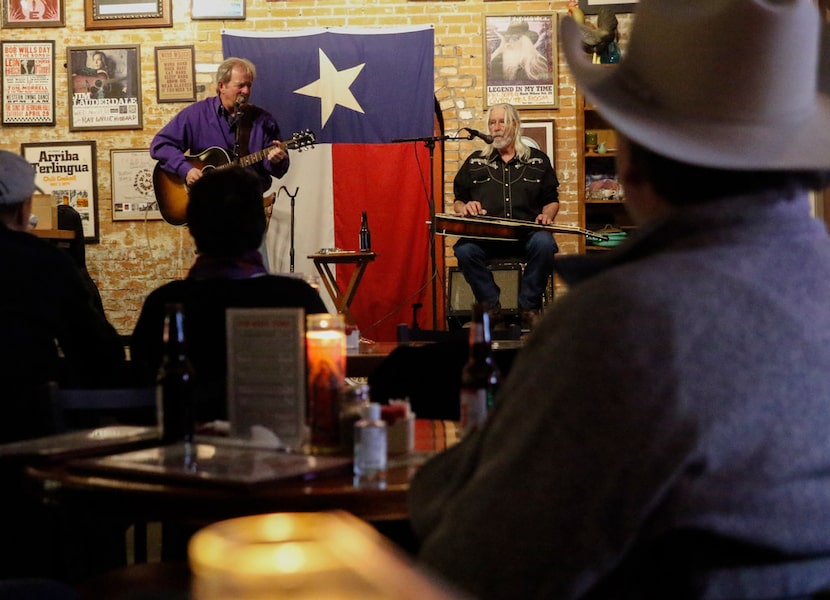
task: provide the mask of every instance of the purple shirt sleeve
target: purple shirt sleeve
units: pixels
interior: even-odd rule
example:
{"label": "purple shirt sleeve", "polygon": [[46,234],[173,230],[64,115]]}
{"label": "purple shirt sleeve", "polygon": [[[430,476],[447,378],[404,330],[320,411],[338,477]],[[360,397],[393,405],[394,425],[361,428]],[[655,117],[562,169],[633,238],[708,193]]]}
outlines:
{"label": "purple shirt sleeve", "polygon": [[[185,158],[185,153],[194,156],[211,147],[218,147],[230,153],[235,144],[235,131],[224,116],[220,114],[218,95],[190,105],[181,111],[165,126],[156,135],[151,144],[150,153],[153,158],[159,161],[161,168],[184,179],[192,166]],[[259,113],[253,123],[249,140],[249,152],[256,152],[280,140],[280,131],[276,120],[266,111],[257,108]],[[275,165],[266,159],[253,166],[262,181],[264,190],[270,186],[272,176],[279,178],[285,174],[290,163],[288,157]]]}

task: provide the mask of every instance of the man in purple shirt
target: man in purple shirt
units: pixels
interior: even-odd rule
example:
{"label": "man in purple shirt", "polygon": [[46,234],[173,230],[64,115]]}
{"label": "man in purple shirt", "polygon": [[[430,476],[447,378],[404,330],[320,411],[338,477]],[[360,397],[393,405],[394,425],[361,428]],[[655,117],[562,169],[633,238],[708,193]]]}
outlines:
{"label": "man in purple shirt", "polygon": [[[176,115],[153,139],[150,150],[151,156],[158,161],[162,169],[177,176],[190,185],[201,177],[202,170],[186,160],[185,153],[194,156],[211,147],[218,147],[227,151],[231,160],[269,148],[265,158],[251,165],[260,178],[263,193],[271,187],[271,176],[279,178],[285,174],[289,166],[289,156],[280,143],[280,129],[274,117],[265,110],[248,103],[256,73],[255,66],[249,60],[233,57],[225,60],[218,68],[216,78],[217,96],[205,99],[188,106]],[[246,145],[241,132],[248,128],[250,132]]]}

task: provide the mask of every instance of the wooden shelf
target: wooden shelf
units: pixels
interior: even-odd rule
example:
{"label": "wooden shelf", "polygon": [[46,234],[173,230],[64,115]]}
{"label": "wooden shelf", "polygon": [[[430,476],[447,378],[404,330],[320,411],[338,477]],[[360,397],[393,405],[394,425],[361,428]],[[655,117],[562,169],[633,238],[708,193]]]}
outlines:
{"label": "wooden shelf", "polygon": [[68,239],[70,240],[75,238],[75,232],[70,230],[48,229],[33,229],[29,231],[38,237],[46,239]]}
{"label": "wooden shelf", "polygon": [[[615,166],[613,162],[617,155],[618,142],[616,132],[604,119],[602,115],[582,97],[578,97],[578,103],[582,108],[577,112],[578,166],[578,193],[580,205],[580,225],[588,230],[606,225],[610,225],[629,231],[633,228],[630,217],[625,209],[624,200],[615,198],[611,199],[587,198],[588,177],[615,178]],[[607,151],[603,153],[589,150],[584,143],[585,133],[590,131],[597,134],[597,143],[604,143]],[[606,251],[612,247],[596,246],[587,243],[583,240],[579,249],[583,252]]]}

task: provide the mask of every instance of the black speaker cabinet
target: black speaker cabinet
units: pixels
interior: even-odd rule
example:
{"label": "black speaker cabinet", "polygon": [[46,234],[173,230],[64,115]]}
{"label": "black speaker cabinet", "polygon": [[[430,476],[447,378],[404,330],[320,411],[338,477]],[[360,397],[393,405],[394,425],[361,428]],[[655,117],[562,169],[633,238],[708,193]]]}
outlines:
{"label": "black speaker cabinet", "polygon": [[[500,299],[502,311],[505,315],[514,315],[519,313],[518,297],[522,274],[521,266],[516,263],[495,264],[488,268],[493,272],[495,281],[501,290]],[[447,317],[470,317],[472,312],[472,306],[475,301],[472,291],[458,267],[452,267],[449,271],[449,276],[447,300]]]}

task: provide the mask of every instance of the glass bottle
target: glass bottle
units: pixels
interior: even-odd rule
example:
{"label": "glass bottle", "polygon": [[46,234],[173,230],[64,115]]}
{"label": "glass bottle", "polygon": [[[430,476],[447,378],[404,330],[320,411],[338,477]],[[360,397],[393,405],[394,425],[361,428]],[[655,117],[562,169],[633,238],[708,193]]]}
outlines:
{"label": "glass bottle", "polygon": [[461,420],[460,425],[462,437],[482,427],[493,407],[494,397],[500,381],[500,374],[492,353],[489,313],[477,302],[473,307],[469,341],[469,357],[461,372],[460,410]]}
{"label": "glass bottle", "polygon": [[371,236],[368,224],[367,211],[362,211],[360,231],[359,232],[360,252],[371,252]]}
{"label": "glass bottle", "polygon": [[381,408],[379,403],[368,403],[363,410],[363,418],[355,423],[354,428],[354,484],[360,486],[376,486],[381,487],[385,486],[387,456],[387,433],[386,424],[381,418]]}
{"label": "glass bottle", "polygon": [[186,346],[184,326],[184,311],[182,303],[167,304],[164,325],[164,351],[161,366],[156,379],[156,401],[158,420],[162,443],[169,444],[180,442],[192,443],[194,434],[196,416],[195,411],[194,371],[186,353]]}
{"label": "glass bottle", "polygon": [[342,403],[340,409],[340,443],[346,453],[352,452],[354,448],[354,427],[356,422],[363,418],[365,407],[370,403],[370,389],[368,384],[359,384],[345,389],[342,398]]}

